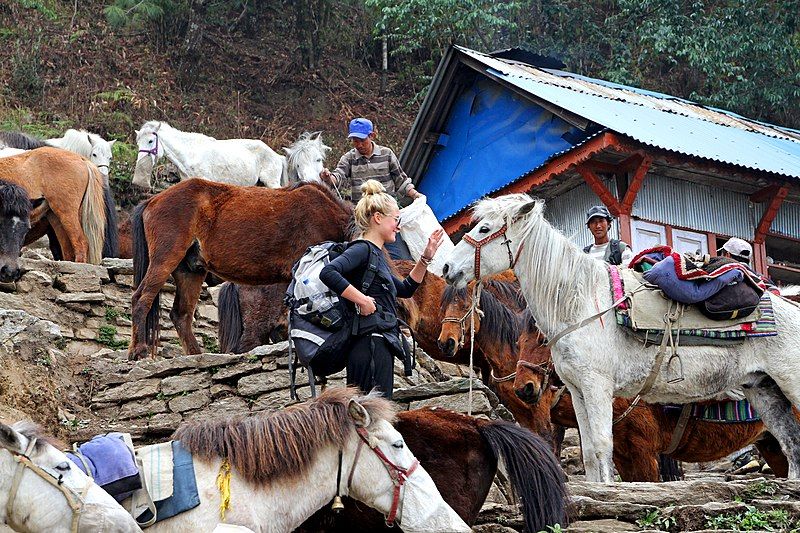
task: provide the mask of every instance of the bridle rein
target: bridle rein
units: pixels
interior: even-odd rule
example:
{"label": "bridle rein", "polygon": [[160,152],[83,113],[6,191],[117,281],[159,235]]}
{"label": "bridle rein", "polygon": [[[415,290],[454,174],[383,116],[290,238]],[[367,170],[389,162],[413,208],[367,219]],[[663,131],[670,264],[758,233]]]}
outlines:
{"label": "bridle rein", "polygon": [[468,234],[463,235],[463,240],[475,248],[474,261],[474,276],[476,280],[480,280],[481,248],[490,242],[500,237],[504,237],[502,243],[506,246],[508,254],[509,264],[509,269],[513,269],[518,259],[524,243],[520,243],[515,255],[511,249],[511,241],[507,236],[508,223],[506,222],[496,231],[490,235],[480,240],[476,240]]}
{"label": "bridle rein", "polygon": [[86,494],[94,481],[90,480],[80,494],[71,488],[63,484],[62,475],[57,478],[34,463],[30,458],[35,446],[37,439],[31,438],[25,452],[21,454],[8,450],[12,455],[17,463],[7,501],[5,522],[13,528],[19,530],[19,525],[14,523],[11,517],[17,494],[24,471],[28,469],[50,484],[57,488],[64,496],[72,511],[71,533],[79,532],[80,521],[84,511]]}
{"label": "bridle rein", "polygon": [[138,153],[146,153],[152,155],[155,163],[158,159],[159,137],[156,131],[151,134],[155,137],[155,144],[153,148],[149,149],[139,149]]}
{"label": "bridle rein", "polygon": [[[387,527],[393,527],[397,518],[398,510],[401,506],[403,493],[402,492],[403,485],[419,466],[419,460],[415,458],[412,464],[407,468],[402,467],[395,464],[390,460],[378,446],[371,443],[370,435],[366,429],[362,427],[357,427],[356,429],[359,439],[353,462],[348,476],[347,487],[349,493],[352,483],[355,470],[359,460],[362,449],[365,445],[370,448],[375,455],[380,459],[388,473],[394,487],[392,502],[389,513],[385,518]],[[339,470],[337,474],[337,498],[341,491],[339,485],[342,465],[342,454],[340,450],[339,459]]]}

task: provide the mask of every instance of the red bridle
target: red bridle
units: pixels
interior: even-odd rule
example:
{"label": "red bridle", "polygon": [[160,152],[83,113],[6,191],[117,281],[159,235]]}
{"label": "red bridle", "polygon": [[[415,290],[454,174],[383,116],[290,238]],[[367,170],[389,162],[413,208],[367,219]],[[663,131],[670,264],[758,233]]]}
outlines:
{"label": "red bridle", "polygon": [[501,243],[506,245],[509,261],[509,269],[513,269],[518,259],[524,243],[521,243],[516,253],[512,253],[510,244],[511,242],[506,235],[507,229],[507,223],[504,223],[499,229],[490,235],[478,241],[466,233],[462,239],[475,248],[474,268],[475,272],[475,279],[480,281],[481,248],[490,242],[500,237],[505,238]]}
{"label": "red bridle", "polygon": [[393,498],[389,514],[385,519],[388,527],[393,527],[397,514],[401,499],[401,489],[408,478],[412,475],[419,465],[419,460],[415,459],[411,466],[407,468],[400,467],[392,462],[377,446],[373,447],[370,443],[369,439],[369,435],[365,428],[359,426],[356,430],[360,438],[351,470],[348,479],[348,493],[352,481],[355,468],[363,446],[365,443],[383,463],[387,471],[394,486]]}

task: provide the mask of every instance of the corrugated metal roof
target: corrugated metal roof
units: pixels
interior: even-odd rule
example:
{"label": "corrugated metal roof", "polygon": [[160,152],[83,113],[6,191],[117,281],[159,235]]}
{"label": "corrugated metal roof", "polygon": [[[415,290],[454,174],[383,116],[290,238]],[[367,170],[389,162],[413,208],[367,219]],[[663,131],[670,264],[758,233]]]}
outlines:
{"label": "corrugated metal roof", "polygon": [[626,135],[645,144],[688,155],[800,179],[800,134],[795,131],[758,122],[671,96],[597,80],[561,71],[540,69],[519,63],[493,58],[459,46],[458,50],[485,65],[488,73],[505,81],[528,93],[610,129]]}

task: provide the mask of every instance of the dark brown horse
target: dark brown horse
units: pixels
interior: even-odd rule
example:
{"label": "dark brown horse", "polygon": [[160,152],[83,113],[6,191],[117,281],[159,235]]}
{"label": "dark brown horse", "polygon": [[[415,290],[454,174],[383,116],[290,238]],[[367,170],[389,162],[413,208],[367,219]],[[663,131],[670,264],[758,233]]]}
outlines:
{"label": "dark brown horse", "polygon": [[0,180],[0,282],[13,282],[21,277],[21,272],[18,266],[18,261],[21,248],[30,225],[29,216],[32,209],[32,204],[25,189],[17,185]]}
{"label": "dark brown horse", "polygon": [[219,316],[218,327],[218,337],[221,353],[245,353],[260,345],[286,340],[288,336],[288,325],[287,308],[282,304],[289,283],[249,286],[226,282],[221,287],[219,294],[218,312]]}
{"label": "dark brown horse", "polygon": [[[435,482],[444,499],[468,525],[473,525],[496,475],[498,459],[502,457],[508,471],[512,486],[521,501],[526,530],[532,532],[546,530],[557,523],[563,526],[567,523],[566,496],[563,473],[555,457],[546,444],[533,433],[508,422],[483,420],[439,408],[400,412],[395,426],[403,436],[406,443]],[[355,531],[388,532],[396,530],[386,526],[384,518],[381,514],[346,498],[345,509],[337,516],[327,506],[319,511],[295,531],[302,532],[350,532]]]}
{"label": "dark brown horse", "polygon": [[513,378],[518,357],[517,342],[520,332],[520,319],[518,315],[526,306],[512,272],[508,271],[486,282],[480,301],[480,312],[471,317],[474,282],[464,289],[458,290],[448,285],[441,298],[444,317],[440,327],[439,345],[445,354],[450,353],[460,346],[469,343],[474,318],[475,344],[485,356],[491,369],[488,383],[494,387],[501,401],[512,413],[518,422],[532,431],[549,439],[556,448],[559,444],[553,432],[548,409],[545,404],[533,405],[523,401],[514,393]]}
{"label": "dark brown horse", "polygon": [[[623,481],[659,481],[659,455],[669,449],[678,422],[680,410],[641,402],[630,410],[631,399],[615,398],[613,405],[614,421],[613,429],[614,451],[614,463]],[[677,460],[687,462],[705,462],[717,460],[754,443],[777,476],[786,477],[788,470],[788,462],[773,437],[766,432],[762,422],[719,423],[690,417],[676,450],[668,455]],[[521,398],[536,402],[542,396],[541,389],[552,390],[549,378],[558,379],[552,372],[543,373],[535,369],[552,368],[549,349],[543,343],[538,331],[533,326],[520,337],[520,359],[514,386]],[[553,422],[567,427],[578,428],[577,421],[569,392],[565,390],[559,396],[550,411]]]}
{"label": "dark brown horse", "polygon": [[190,178],[137,205],[132,219],[134,252],[134,281],[137,288],[132,297],[132,336],[129,357],[137,360],[155,354],[158,337],[158,294],[171,274],[176,286],[175,298],[170,316],[177,329],[184,351],[189,354],[200,353],[201,348],[192,332],[193,315],[206,273],[210,271],[226,281],[252,285],[289,282],[293,264],[309,246],[325,241],[348,241],[348,227],[353,209],[323,185],[306,183],[288,189],[270,189],[262,187],[239,187]]}
{"label": "dark brown horse", "polygon": [[97,263],[101,262],[107,223],[107,208],[104,196],[103,178],[97,167],[77,154],[56,148],[44,147],[10,157],[0,158],[0,179],[16,184],[25,189],[34,205],[30,215],[31,228],[26,236],[24,244],[28,244],[43,236],[51,227],[56,236],[64,259],[71,261]]}

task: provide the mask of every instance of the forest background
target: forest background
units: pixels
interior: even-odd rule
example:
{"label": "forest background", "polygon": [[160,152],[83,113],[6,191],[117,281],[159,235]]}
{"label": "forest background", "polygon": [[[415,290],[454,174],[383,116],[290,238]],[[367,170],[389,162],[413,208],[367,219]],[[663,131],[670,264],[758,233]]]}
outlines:
{"label": "forest background", "polygon": [[[41,136],[59,136],[69,127],[85,128],[117,141],[112,176],[119,201],[128,205],[139,197],[128,185],[136,155],[133,130],[148,120],[166,120],[177,128],[215,136],[260,138],[277,150],[291,143],[301,131],[322,131],[326,143],[335,147],[328,166],[347,148],[346,123],[352,116],[365,115],[375,119],[381,141],[399,151],[442,54],[452,42],[486,52],[514,46],[559,59],[573,72],[682,97],[767,122],[800,129],[800,0],[147,0],[0,0],[0,129],[22,130]],[[388,62],[383,70],[384,47]]]}

